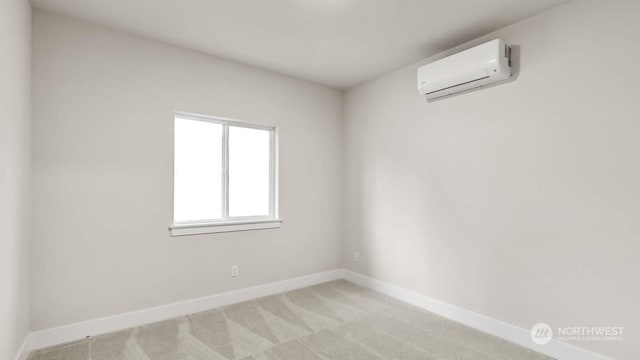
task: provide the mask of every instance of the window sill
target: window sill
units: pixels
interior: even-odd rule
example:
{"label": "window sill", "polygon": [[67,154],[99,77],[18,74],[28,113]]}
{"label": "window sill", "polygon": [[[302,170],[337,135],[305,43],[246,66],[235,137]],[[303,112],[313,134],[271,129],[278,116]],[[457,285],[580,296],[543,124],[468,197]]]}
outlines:
{"label": "window sill", "polygon": [[271,219],[269,220],[253,220],[232,222],[218,223],[185,224],[175,224],[170,227],[170,232],[172,237],[205,234],[228,232],[244,231],[266,229],[272,229],[281,227],[282,220],[278,219]]}

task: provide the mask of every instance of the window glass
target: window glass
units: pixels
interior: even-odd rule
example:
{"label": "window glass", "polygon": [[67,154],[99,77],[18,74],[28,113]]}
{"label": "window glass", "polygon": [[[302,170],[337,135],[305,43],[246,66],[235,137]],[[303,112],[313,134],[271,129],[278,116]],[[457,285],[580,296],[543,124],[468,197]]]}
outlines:
{"label": "window glass", "polygon": [[229,126],[229,217],[256,217],[269,215],[270,193],[270,166],[271,150],[270,131],[243,127]]}
{"label": "window glass", "polygon": [[183,222],[217,220],[223,218],[222,207],[222,152],[223,146],[222,141],[223,125],[215,123],[180,118],[176,118],[175,124],[174,193],[174,222]]}

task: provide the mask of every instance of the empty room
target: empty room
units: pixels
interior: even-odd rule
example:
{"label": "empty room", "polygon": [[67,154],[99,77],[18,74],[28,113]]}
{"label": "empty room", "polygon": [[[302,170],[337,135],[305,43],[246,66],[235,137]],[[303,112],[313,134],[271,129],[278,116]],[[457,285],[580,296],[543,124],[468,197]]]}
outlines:
{"label": "empty room", "polygon": [[640,359],[640,90],[640,2],[633,0],[139,0],[0,0],[0,360],[571,360]]}

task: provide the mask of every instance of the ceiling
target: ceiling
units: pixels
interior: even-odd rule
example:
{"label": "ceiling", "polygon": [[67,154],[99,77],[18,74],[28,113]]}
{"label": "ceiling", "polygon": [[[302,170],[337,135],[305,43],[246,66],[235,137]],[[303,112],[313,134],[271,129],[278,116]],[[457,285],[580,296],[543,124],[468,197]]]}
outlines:
{"label": "ceiling", "polygon": [[567,1],[563,0],[281,0],[32,0],[32,4],[37,8],[70,15],[97,23],[209,54],[268,69],[338,88],[347,88],[402,66],[422,59]]}

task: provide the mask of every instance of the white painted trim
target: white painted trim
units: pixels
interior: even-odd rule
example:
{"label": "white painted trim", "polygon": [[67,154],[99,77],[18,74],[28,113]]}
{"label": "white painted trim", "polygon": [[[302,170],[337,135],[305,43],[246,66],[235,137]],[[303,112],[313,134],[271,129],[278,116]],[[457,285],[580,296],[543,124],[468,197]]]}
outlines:
{"label": "white painted trim", "polygon": [[272,229],[281,227],[282,220],[277,219],[275,220],[272,219],[268,220],[255,220],[231,222],[219,223],[186,224],[172,225],[170,228],[171,236],[181,236],[203,234],[227,232],[243,231],[265,229]]}
{"label": "white painted trim", "polygon": [[30,347],[31,341],[32,333],[28,333],[25,337],[15,357],[15,360],[26,360],[31,350],[31,345]]}
{"label": "white painted trim", "polygon": [[96,319],[55,328],[32,332],[28,344],[23,352],[28,353],[33,350],[64,343],[81,339],[87,337],[111,332],[186,315],[211,309],[222,306],[289,291],[343,278],[343,269],[334,270],[266,284],[180,302],[112,316]]}
{"label": "white painted trim", "polygon": [[261,123],[257,122],[233,119],[231,118],[216,116],[179,111],[174,111],[174,118],[179,118],[197,121],[203,121],[226,125],[251,128],[263,130],[273,131],[277,128],[275,126],[265,125]]}
{"label": "white painted trim", "polygon": [[344,270],[345,279],[351,282],[413,305],[471,327],[560,360],[569,359],[592,360],[611,360],[609,358],[569,344],[555,340],[545,345],[537,345],[531,339],[530,331],[456,306],[421,294],[410,290],[406,289],[348,270]]}

